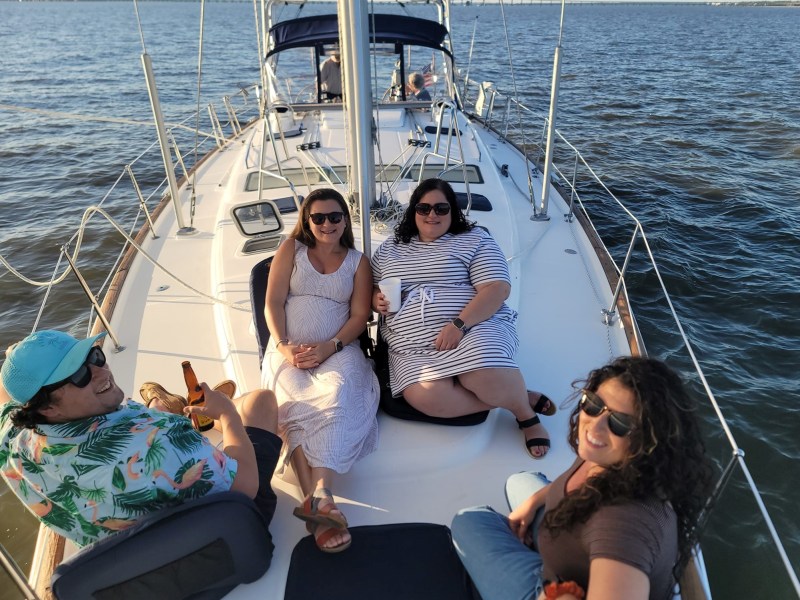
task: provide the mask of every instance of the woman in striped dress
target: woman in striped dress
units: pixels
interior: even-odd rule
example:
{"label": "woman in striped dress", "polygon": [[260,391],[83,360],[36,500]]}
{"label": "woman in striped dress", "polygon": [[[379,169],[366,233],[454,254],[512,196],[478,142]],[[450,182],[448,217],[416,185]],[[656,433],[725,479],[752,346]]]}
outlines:
{"label": "woman in striped dress", "polygon": [[[402,395],[410,405],[429,416],[455,417],[500,407],[512,411],[524,433],[527,451],[534,458],[542,458],[549,450],[550,440],[536,413],[553,414],[556,406],[543,394],[527,391],[523,377],[513,358],[517,350],[516,313],[504,303],[510,292],[510,278],[504,254],[488,233],[468,222],[458,206],[455,193],[448,183],[439,179],[428,179],[420,184],[412,194],[407,211],[395,230],[395,236],[382,244],[373,257],[373,308],[383,315],[381,333],[389,348],[391,390],[395,396]],[[391,306],[377,284],[387,277],[400,277],[402,284],[401,307]]]}
{"label": "woman in striped dress", "polygon": [[290,461],[305,496],[303,504],[294,511],[295,516],[307,522],[319,548],[325,552],[337,552],[349,547],[351,540],[344,515],[335,505],[330,489],[335,473],[346,473],[355,461],[376,449],[378,440],[377,413],[379,393],[378,381],[358,342],[369,318],[372,283],[369,261],[355,248],[348,206],[341,195],[334,189],[316,189],[304,200],[295,230],[278,250],[271,266],[266,295],[266,319],[271,334],[262,365],[262,384],[275,392],[279,408],[278,432],[284,441],[282,466]]}

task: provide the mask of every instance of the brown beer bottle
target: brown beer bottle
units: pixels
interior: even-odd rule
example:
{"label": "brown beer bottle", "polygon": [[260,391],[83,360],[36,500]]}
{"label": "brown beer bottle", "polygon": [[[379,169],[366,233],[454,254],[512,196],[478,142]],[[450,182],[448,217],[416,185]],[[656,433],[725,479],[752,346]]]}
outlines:
{"label": "brown beer bottle", "polygon": [[[182,365],[184,377],[187,387],[187,401],[190,406],[202,406],[205,400],[203,391],[198,382],[197,378],[189,361],[183,361]],[[206,431],[214,427],[214,420],[208,416],[197,414],[191,414],[190,417],[194,428],[199,431]]]}

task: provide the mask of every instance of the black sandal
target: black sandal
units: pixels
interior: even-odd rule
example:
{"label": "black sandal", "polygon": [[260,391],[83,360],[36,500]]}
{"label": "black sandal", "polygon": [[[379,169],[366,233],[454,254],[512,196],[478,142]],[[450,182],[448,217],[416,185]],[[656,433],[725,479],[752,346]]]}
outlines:
{"label": "black sandal", "polygon": [[555,403],[546,395],[544,393],[540,393],[540,398],[533,407],[534,412],[540,414],[547,416],[551,416],[557,412],[557,407]]}
{"label": "black sandal", "polygon": [[[526,444],[526,450],[531,457],[537,460],[545,457],[547,454],[551,445],[549,438],[532,438],[530,439],[526,439],[525,446]],[[521,430],[541,423],[538,416],[536,416],[523,421],[516,420],[518,426]],[[531,448],[537,446],[545,446],[548,450],[538,457],[531,452]]]}

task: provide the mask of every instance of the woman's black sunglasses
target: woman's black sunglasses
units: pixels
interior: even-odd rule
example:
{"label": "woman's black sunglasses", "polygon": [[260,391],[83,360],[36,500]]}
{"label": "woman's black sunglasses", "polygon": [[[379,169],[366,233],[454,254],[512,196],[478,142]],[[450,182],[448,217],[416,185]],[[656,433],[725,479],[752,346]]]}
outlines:
{"label": "woman's black sunglasses", "polygon": [[437,216],[443,216],[449,214],[451,208],[449,203],[438,203],[433,205],[425,203],[418,203],[415,207],[415,211],[418,215],[425,216],[429,215],[432,209]]}
{"label": "woman's black sunglasses", "polygon": [[58,382],[41,387],[42,389],[49,392],[59,388],[70,382],[77,387],[82,388],[87,386],[90,382],[92,378],[92,372],[88,365],[94,365],[98,367],[104,366],[106,362],[106,358],[101,348],[97,346],[93,346],[83,364],[79,367],[77,371],[67,378]]}
{"label": "woman's black sunglasses", "polygon": [[310,214],[310,220],[316,225],[321,225],[325,222],[326,218],[332,224],[336,224],[340,223],[344,216],[344,213],[337,211],[338,212],[322,213],[316,213]]}
{"label": "woman's black sunglasses", "polygon": [[583,389],[579,406],[584,413],[591,417],[598,417],[604,412],[609,412],[608,422],[608,426],[611,433],[619,437],[626,437],[635,427],[635,420],[633,416],[623,413],[612,411],[597,394],[591,391]]}

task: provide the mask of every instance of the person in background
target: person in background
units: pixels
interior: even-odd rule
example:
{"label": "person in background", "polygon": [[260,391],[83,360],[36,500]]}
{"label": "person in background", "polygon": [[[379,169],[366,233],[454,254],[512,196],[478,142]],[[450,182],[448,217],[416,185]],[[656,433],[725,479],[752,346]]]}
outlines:
{"label": "person in background", "polygon": [[0,474],[15,494],[42,523],[82,547],[133,525],[144,515],[205,495],[230,490],[241,492],[252,498],[268,523],[272,520],[277,498],[269,485],[279,454],[281,441],[275,434],[277,410],[274,393],[265,390],[253,391],[234,401],[202,383],[206,405],[187,407],[182,412],[204,414],[218,421],[222,432],[222,451],[194,430],[186,417],[149,409],[137,402],[128,402],[115,380],[101,348],[95,345],[106,333],[79,341],[64,332],[46,330],[34,333],[8,349],[0,374]]}
{"label": "person in background", "polygon": [[[519,343],[515,325],[517,313],[505,304],[511,289],[508,266],[502,250],[486,231],[467,221],[458,204],[456,194],[448,183],[440,179],[427,179],[412,192],[407,210],[395,230],[395,238],[384,241],[373,256],[373,308],[382,315],[380,331],[388,346],[391,390],[395,396],[402,395],[409,404],[426,415],[437,417],[456,417],[500,407],[512,411],[524,433],[526,451],[534,458],[543,458],[551,445],[546,430],[535,413],[552,415],[557,407],[544,394],[527,391],[523,376],[513,358]],[[400,277],[402,306],[390,306],[378,283],[388,277]]]}
{"label": "person in background", "polygon": [[431,95],[425,87],[425,83],[424,76],[417,72],[409,74],[408,82],[406,90],[408,95],[408,99],[411,100],[430,102],[432,101]]}
{"label": "person in background", "polygon": [[451,524],[454,546],[484,600],[533,598],[570,600],[587,597],[596,600],[668,600],[697,540],[696,526],[711,489],[711,465],[705,454],[694,406],[678,375],[660,361],[647,358],[624,357],[590,373],[579,392],[579,402],[570,415],[569,442],[578,456],[570,468],[550,483],[540,473],[520,473],[510,476],[505,489],[511,512],[506,518],[487,506],[465,509],[458,513]]}
{"label": "person in background", "polygon": [[265,316],[271,334],[262,363],[262,384],[276,391],[279,408],[279,433],[285,441],[282,464],[291,463],[306,499],[293,513],[305,522],[322,552],[340,552],[352,543],[346,519],[334,502],[331,486],[336,474],[347,473],[356,461],[377,449],[378,434],[377,413],[380,384],[360,347],[359,337],[365,330],[370,315],[371,273],[369,262],[355,247],[348,205],[338,191],[324,188],[312,191],[304,200],[295,230],[279,248],[272,263],[266,291]]}
{"label": "person in background", "polygon": [[320,92],[324,100],[331,102],[340,102],[342,99],[342,85],[341,62],[340,51],[334,50],[329,58],[324,61],[320,68]]}

